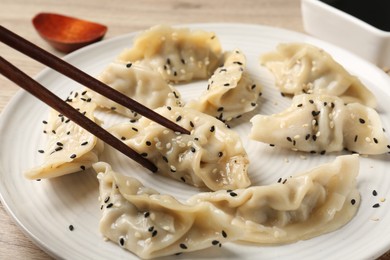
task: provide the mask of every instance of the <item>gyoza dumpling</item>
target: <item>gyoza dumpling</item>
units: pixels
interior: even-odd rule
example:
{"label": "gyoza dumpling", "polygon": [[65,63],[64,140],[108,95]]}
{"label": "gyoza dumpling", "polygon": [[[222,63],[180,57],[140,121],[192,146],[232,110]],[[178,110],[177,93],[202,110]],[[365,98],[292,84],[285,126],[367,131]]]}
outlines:
{"label": "gyoza dumpling", "polygon": [[104,236],[144,259],[194,251],[213,246],[218,246],[229,241],[247,241],[263,244],[277,244],[293,242],[306,239],[336,230],[351,220],[356,213],[360,202],[360,196],[356,186],[356,179],[359,169],[358,157],[353,155],[340,157],[334,162],[322,165],[306,173],[269,186],[260,186],[244,189],[201,193],[192,197],[188,201],[181,203],[171,196],[161,194],[144,186],[134,178],[116,173],[105,163],[94,164],[94,168],[97,172],[100,188],[100,199],[103,216],[100,222],[100,230]]}
{"label": "gyoza dumpling", "polygon": [[[25,172],[26,179],[35,179],[50,178],[80,171],[89,168],[98,161],[98,156],[103,149],[103,142],[87,131],[54,110],[51,110],[48,120],[44,122],[44,132],[47,136],[47,142],[45,150],[39,150],[39,152],[44,153],[45,157],[41,165]],[[91,97],[87,91],[75,91],[65,100],[72,106],[76,108],[88,118],[96,122],[94,115],[96,105],[91,101]]]}
{"label": "gyoza dumpling", "polygon": [[248,241],[263,244],[274,244],[289,243],[310,238],[336,230],[350,221],[357,212],[360,201],[360,195],[357,187],[356,178],[359,172],[359,162],[358,155],[338,156],[334,162],[323,164],[311,170],[286,179],[276,184],[265,186],[258,186],[227,192],[201,193],[190,198],[187,203],[194,205],[205,203],[210,203],[227,214],[234,215],[230,225],[239,226],[243,233],[237,240]]}
{"label": "gyoza dumpling", "polygon": [[262,89],[261,86],[254,84],[246,70],[246,59],[243,53],[238,50],[225,53],[223,66],[217,69],[209,80],[207,90],[196,100],[189,102],[186,106],[197,110],[215,117],[223,121],[229,121],[236,117],[253,110],[257,105],[257,101]]}
{"label": "gyoza dumpling", "polygon": [[187,205],[181,203],[173,197],[160,194],[154,190],[143,186],[139,181],[134,178],[115,173],[108,164],[101,162],[94,165],[99,182],[99,198],[103,215],[99,224],[99,230],[104,236],[120,246],[132,252],[143,259],[148,259],[162,256],[173,255],[183,252],[190,252],[214,246],[218,246],[227,241],[236,240],[242,232],[239,228],[230,224],[232,217],[223,212],[218,212],[210,203],[202,203],[202,205]]}
{"label": "gyoza dumpling", "polygon": [[343,100],[334,96],[310,94],[303,94],[294,97],[291,106],[281,113],[267,116],[265,115],[256,115],[251,120],[253,125],[250,134],[250,138],[258,141],[296,150],[315,153],[316,152],[323,154],[327,152],[341,151],[345,148],[351,151],[363,154],[381,154],[390,151],[389,142],[384,133],[379,115],[375,110],[358,103],[344,105]]}
{"label": "gyoza dumpling", "polygon": [[[166,83],[159,73],[154,71],[147,67],[135,64],[116,61],[109,64],[103,72],[98,77],[99,80],[116,90],[151,109],[152,109],[166,105],[173,106],[180,106],[181,104],[179,93],[173,87]],[[94,102],[103,107],[114,110],[119,113],[132,118],[139,118],[138,114],[99,94],[94,93],[93,100]]]}
{"label": "gyoza dumpling", "polygon": [[238,134],[231,130],[223,123],[217,119],[192,109],[176,107],[162,107],[154,110],[159,114],[175,122],[181,126],[191,131],[191,135],[179,134],[175,133],[148,119],[143,117],[137,122],[133,123],[129,122],[118,125],[111,128],[109,131],[122,140],[133,149],[154,163],[158,169],[158,173],[191,185],[198,187],[207,187],[212,190],[244,188],[250,185],[250,181],[247,174],[249,160]]}
{"label": "gyoza dumpling", "polygon": [[221,46],[219,41],[214,33],[199,30],[195,31],[191,31],[186,28],[174,28],[162,25],[158,25],[153,27],[139,35],[136,39],[131,49],[127,50],[120,54],[119,59],[125,62],[132,62],[139,61],[149,66],[160,73],[165,80],[173,82],[188,81],[196,79],[206,79],[211,75],[218,65],[221,54]]}
{"label": "gyoza dumpling", "polygon": [[276,51],[265,54],[261,57],[261,63],[271,70],[275,77],[276,84],[282,93],[295,95],[305,93],[325,94],[339,96],[346,103],[351,103],[358,102],[374,108],[376,107],[376,99],[370,90],[365,87],[357,77],[353,76],[349,73],[327,53],[323,50],[309,44],[297,43],[279,44]]}

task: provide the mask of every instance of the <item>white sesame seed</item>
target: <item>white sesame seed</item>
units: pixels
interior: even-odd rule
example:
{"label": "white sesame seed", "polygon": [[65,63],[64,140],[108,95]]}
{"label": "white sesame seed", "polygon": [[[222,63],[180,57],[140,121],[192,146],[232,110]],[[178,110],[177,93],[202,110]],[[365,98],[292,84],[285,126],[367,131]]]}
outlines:
{"label": "white sesame seed", "polygon": [[372,140],[368,137],[366,137],[365,140],[366,142],[370,143],[371,141]]}
{"label": "white sesame seed", "polygon": [[300,137],[300,135],[296,135],[295,134],[294,139],[299,139]]}

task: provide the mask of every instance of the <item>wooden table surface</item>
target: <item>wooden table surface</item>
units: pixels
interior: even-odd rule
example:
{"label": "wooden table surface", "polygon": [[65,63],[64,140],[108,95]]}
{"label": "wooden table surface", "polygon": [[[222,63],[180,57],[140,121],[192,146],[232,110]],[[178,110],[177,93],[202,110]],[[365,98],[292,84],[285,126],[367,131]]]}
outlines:
{"label": "wooden table surface", "polygon": [[[139,1],[123,0],[69,0],[65,1],[43,0],[1,0],[0,7],[0,24],[17,33],[58,56],[65,55],[54,50],[39,37],[32,25],[31,20],[35,15],[41,12],[54,12],[86,19],[107,25],[109,29],[104,39],[107,39],[134,31],[143,30],[157,24],[172,24],[218,22],[236,22],[266,25],[283,28],[304,33],[300,8],[300,0],[246,0],[242,1],[230,0],[146,0]],[[50,257],[36,246],[26,237],[0,203],[0,259],[50,259]],[[0,50],[1,56],[10,61],[29,75],[34,76],[45,67],[0,43]],[[0,75],[0,113],[19,88]],[[388,253],[379,259],[390,259],[390,254]]]}

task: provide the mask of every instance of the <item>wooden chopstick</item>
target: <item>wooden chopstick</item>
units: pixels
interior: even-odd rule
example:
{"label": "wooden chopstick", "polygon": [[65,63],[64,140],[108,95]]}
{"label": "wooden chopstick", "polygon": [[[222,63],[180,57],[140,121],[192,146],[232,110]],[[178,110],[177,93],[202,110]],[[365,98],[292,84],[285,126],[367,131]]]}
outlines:
{"label": "wooden chopstick", "polygon": [[171,121],[150,109],[130,98],[120,92],[113,89],[98,80],[61,59],[46,51],[7,29],[0,25],[0,40],[7,45],[42,63],[49,67],[89,88],[102,95],[152,120],[176,132],[179,132],[185,134],[190,134],[189,131]]}
{"label": "wooden chopstick", "polygon": [[70,105],[55,95],[33,79],[0,56],[0,72],[6,77],[57,111],[65,116],[89,132],[137,162],[153,172],[157,172],[157,167],[151,162],[137,153],[120,140],[113,136],[107,131],[85,116]]}

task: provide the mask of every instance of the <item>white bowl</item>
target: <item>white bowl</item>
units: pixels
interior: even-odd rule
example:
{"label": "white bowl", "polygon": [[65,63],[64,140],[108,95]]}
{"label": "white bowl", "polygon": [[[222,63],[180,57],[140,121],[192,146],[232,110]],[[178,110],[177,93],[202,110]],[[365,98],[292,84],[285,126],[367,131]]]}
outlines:
{"label": "white bowl", "polygon": [[379,29],[353,16],[319,0],[302,0],[301,4],[304,28],[306,32],[316,37],[327,41],[337,45],[354,53],[375,64],[380,67],[390,67],[390,32]]}

